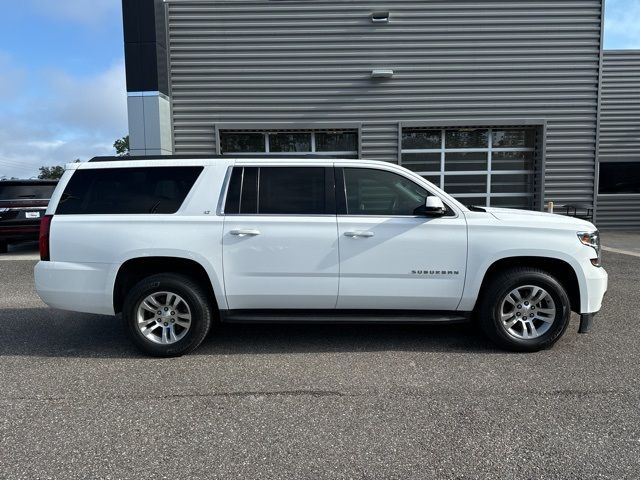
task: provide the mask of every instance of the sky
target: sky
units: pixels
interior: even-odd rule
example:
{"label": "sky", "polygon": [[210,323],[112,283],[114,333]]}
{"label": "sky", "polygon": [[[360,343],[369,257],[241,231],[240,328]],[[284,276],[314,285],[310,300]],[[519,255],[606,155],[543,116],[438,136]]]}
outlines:
{"label": "sky", "polygon": [[[28,178],[36,175],[41,165],[58,165],[78,159],[85,160],[94,156],[114,154],[113,141],[127,134],[126,94],[121,9],[121,0],[3,0],[3,13],[0,19],[0,177]],[[605,49],[640,49],[640,0],[606,0],[605,25]]]}

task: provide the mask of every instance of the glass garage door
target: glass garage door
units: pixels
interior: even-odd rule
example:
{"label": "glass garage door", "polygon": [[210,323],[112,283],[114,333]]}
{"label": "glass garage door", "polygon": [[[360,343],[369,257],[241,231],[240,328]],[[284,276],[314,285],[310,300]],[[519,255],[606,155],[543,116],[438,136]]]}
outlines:
{"label": "glass garage door", "polygon": [[401,165],[418,173],[456,198],[466,205],[491,206],[529,209],[533,207],[534,187],[534,176],[536,132],[535,128],[493,128],[485,129],[467,128],[445,129],[413,128],[402,128]]}

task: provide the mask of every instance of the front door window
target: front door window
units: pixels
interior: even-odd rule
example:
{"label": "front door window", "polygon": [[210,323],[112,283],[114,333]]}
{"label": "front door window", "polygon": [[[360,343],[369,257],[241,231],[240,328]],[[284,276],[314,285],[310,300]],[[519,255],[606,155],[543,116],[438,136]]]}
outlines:
{"label": "front door window", "polygon": [[347,215],[407,216],[413,216],[416,209],[424,205],[428,194],[427,190],[402,176],[394,173],[382,170],[359,168],[345,168],[344,173],[347,201]]}

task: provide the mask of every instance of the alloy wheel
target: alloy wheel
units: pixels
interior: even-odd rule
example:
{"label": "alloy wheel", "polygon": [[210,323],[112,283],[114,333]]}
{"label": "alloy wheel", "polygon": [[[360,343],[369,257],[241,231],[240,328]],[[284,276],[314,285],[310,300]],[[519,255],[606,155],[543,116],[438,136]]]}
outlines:
{"label": "alloy wheel", "polygon": [[556,315],[556,307],[551,295],[544,288],[533,285],[523,285],[511,290],[502,301],[500,307],[500,324],[507,333],[515,338],[527,340],[538,338],[546,333],[554,322]]}
{"label": "alloy wheel", "polygon": [[137,308],[136,325],[140,333],[149,340],[155,343],[166,345],[176,343],[186,336],[192,325],[191,310],[187,302],[178,294],[171,292],[154,292],[141,301]]}

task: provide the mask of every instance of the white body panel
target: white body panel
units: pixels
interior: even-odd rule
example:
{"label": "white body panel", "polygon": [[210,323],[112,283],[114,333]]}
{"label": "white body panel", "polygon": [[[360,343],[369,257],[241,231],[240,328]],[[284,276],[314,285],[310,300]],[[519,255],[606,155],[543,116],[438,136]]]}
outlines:
{"label": "white body panel", "polygon": [[[391,170],[412,180],[438,196],[455,211],[456,217],[434,218],[419,217],[291,216],[224,216],[221,207],[229,168],[237,161],[226,159],[188,160],[165,159],[100,163],[70,164],[51,199],[47,213],[54,213],[65,187],[75,170],[123,167],[194,165],[204,166],[204,171],[176,214],[116,215],[55,215],[51,224],[50,245],[51,261],[38,263],[35,270],[36,288],[42,299],[53,307],[92,313],[112,314],[114,285],[118,271],[126,260],[149,257],[180,257],[198,262],[207,271],[220,309],[310,308],[452,310],[471,311],[475,306],[485,273],[495,261],[513,257],[541,257],[562,260],[574,269],[580,288],[580,314],[599,311],[607,285],[606,271],[591,264],[596,251],[578,242],[576,232],[596,229],[591,223],[561,216],[512,210],[490,209],[485,213],[470,211],[454,199],[419,176],[400,167],[386,163],[353,161],[352,165]],[[328,166],[334,162],[308,160],[242,160],[239,164]],[[229,233],[239,229],[259,230],[260,235],[236,236]],[[373,232],[374,236],[348,237],[343,234],[355,231]],[[340,165],[350,165],[349,161],[335,161]],[[416,275],[412,271],[435,272]]]}
{"label": "white body panel", "polygon": [[486,208],[490,216],[484,213],[466,212],[469,236],[469,253],[464,293],[458,309],[466,311],[473,310],[485,273],[493,263],[503,258],[520,257],[537,257],[558,259],[567,263],[574,269],[580,288],[581,300],[580,313],[590,313],[598,311],[607,288],[608,278],[605,269],[592,266],[590,259],[595,257],[593,249],[577,241],[577,231],[592,231],[596,228],[589,222],[574,218],[538,212],[491,208]]}
{"label": "white body panel", "polygon": [[[223,240],[224,278],[229,309],[271,309],[302,308],[335,309],[338,291],[339,263],[335,216],[311,216],[307,217],[244,215],[240,216],[226,216]],[[231,234],[246,230],[252,233],[236,235]]]}
{"label": "white body panel", "polygon": [[[465,274],[467,247],[466,223],[463,217],[449,218],[401,217],[364,217],[338,216],[338,227],[341,265],[338,309],[387,309],[456,310],[462,294]],[[349,236],[350,232],[363,232],[373,235],[355,237]]]}
{"label": "white body panel", "polygon": [[38,262],[35,268],[35,287],[38,294],[43,301],[51,307],[81,312],[110,315],[114,314],[112,293],[107,287],[113,266],[109,264],[99,263],[78,263],[51,261],[49,262]]}
{"label": "white body panel", "polygon": [[[222,239],[223,217],[215,215],[228,164],[223,161],[216,165],[211,165],[206,167],[177,213],[169,215],[57,215],[52,218],[50,244],[51,262],[40,262],[36,265],[35,274],[36,290],[45,303],[57,308],[99,314],[114,314],[113,297],[115,280],[119,269],[127,260],[149,257],[177,257],[196,261],[205,269],[212,283],[218,305],[226,309],[222,271]],[[157,164],[172,165],[199,165],[203,162],[180,162],[163,160],[154,162],[114,162],[108,166],[130,166],[134,167]],[[68,170],[61,180],[49,204],[47,214],[53,214],[65,185],[71,176],[72,171]],[[71,164],[67,168],[104,168],[105,164],[89,163],[85,164]]]}

